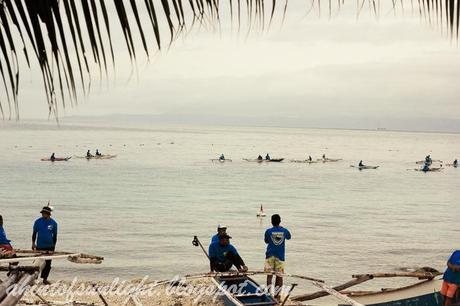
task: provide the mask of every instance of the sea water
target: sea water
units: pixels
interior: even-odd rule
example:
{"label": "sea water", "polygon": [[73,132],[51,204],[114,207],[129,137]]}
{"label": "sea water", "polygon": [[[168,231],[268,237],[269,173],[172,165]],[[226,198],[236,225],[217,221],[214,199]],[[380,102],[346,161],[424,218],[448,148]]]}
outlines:
{"label": "sea water", "polygon": [[[443,171],[427,173],[412,171],[420,166],[414,163],[429,154],[434,158],[450,162],[460,156],[460,134],[376,131],[325,130],[280,128],[191,126],[103,127],[4,123],[0,130],[0,213],[4,217],[7,234],[16,248],[31,248],[32,225],[42,207],[50,200],[54,210],[53,217],[59,224],[58,250],[94,254],[106,257],[102,265],[76,265],[62,260],[53,262],[52,279],[78,277],[86,279],[139,278],[147,275],[152,279],[164,279],[175,275],[209,271],[209,265],[203,252],[191,244],[196,234],[206,248],[218,224],[226,224],[234,245],[250,269],[263,269],[265,247],[264,232],[270,225],[270,214],[281,214],[283,225],[291,231],[293,239],[286,243],[286,272],[314,276],[333,284],[350,279],[351,274],[381,271],[393,271],[406,267],[432,266],[442,271],[449,254],[459,247],[459,195],[460,169],[446,167]],[[290,163],[290,159],[320,158],[322,154],[343,160],[338,162],[310,164]],[[118,156],[110,160],[88,160],[75,157],[85,155],[88,149]],[[286,159],[281,163],[253,163],[241,160],[267,154]],[[367,164],[381,166],[376,170],[359,171],[349,165],[356,165],[361,159]],[[74,156],[69,162],[43,162],[53,151],[57,157]],[[222,153],[233,162],[211,162]],[[262,203],[266,212],[267,218],[255,217]]]}

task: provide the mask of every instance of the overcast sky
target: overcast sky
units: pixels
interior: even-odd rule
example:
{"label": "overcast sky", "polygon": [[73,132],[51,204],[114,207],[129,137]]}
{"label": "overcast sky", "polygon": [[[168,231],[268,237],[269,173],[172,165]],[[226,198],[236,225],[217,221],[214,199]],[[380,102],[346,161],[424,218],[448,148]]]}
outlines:
{"label": "overcast sky", "polygon": [[[240,34],[230,31],[228,19],[223,21],[222,31],[196,30],[175,42],[169,51],[165,50],[147,60],[138,48],[137,69],[130,78],[131,69],[122,37],[115,37],[117,60],[116,80],[112,76],[100,83],[97,71],[93,76],[92,91],[88,99],[80,99],[78,107],[66,109],[60,116],[110,116],[114,114],[151,115],[156,120],[169,122],[222,123],[226,124],[364,128],[386,128],[460,131],[460,107],[458,102],[460,95],[460,49],[438,30],[421,21],[416,10],[413,16],[409,5],[403,18],[400,11],[395,16],[389,8],[382,8],[379,21],[370,16],[367,5],[363,10],[360,20],[356,20],[356,3],[352,1],[336,16],[328,17],[327,6],[323,5],[320,18],[316,7],[307,17],[308,1],[290,1],[285,23],[282,28],[279,15],[268,32],[262,33],[255,30],[247,37],[244,26]],[[22,118],[48,118],[45,96],[41,88],[42,80],[37,68],[33,67],[31,72],[24,70],[21,83],[20,108]]]}

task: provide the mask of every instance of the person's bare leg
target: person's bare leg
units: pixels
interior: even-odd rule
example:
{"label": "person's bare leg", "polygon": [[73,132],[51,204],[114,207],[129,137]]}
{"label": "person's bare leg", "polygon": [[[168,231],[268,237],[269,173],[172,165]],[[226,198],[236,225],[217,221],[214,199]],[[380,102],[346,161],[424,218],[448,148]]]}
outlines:
{"label": "person's bare leg", "polygon": [[281,292],[283,285],[283,278],[278,276],[277,276],[275,282],[275,297],[278,298],[279,298],[279,296]]}
{"label": "person's bare leg", "polygon": [[451,306],[452,304],[452,298],[446,297],[444,297],[444,306]]}
{"label": "person's bare leg", "polygon": [[269,293],[272,285],[273,275],[267,275],[267,289]]}

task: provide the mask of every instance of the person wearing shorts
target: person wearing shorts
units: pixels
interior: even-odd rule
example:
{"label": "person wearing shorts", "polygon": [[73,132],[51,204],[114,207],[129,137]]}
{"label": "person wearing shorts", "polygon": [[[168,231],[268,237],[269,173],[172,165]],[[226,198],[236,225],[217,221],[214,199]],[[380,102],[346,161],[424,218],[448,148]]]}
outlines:
{"label": "person wearing shorts", "polygon": [[455,297],[460,284],[460,250],[455,250],[447,262],[447,268],[444,274],[443,278],[443,282],[441,290],[441,294],[443,295],[444,299],[444,306],[451,306]]}
{"label": "person wearing shorts", "polygon": [[[289,231],[285,228],[280,225],[281,221],[281,217],[277,214],[271,216],[271,220],[273,227],[266,230],[265,233],[264,240],[267,245],[266,256],[264,271],[267,273],[277,273],[284,274],[285,249],[285,241],[291,239],[291,235]],[[275,297],[278,297],[281,289],[283,285],[283,278],[280,276],[276,276],[275,285]],[[267,275],[267,289],[269,290],[272,286],[273,275],[269,274],[271,275]]]}

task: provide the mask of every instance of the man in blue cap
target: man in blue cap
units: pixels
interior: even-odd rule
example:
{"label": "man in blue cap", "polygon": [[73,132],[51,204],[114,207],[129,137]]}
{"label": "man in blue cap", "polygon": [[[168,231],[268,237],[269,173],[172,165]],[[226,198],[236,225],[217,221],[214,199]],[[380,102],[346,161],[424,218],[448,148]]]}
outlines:
{"label": "man in blue cap", "polygon": [[234,246],[230,244],[229,240],[231,237],[225,233],[219,235],[219,241],[211,244],[208,249],[210,261],[210,267],[211,271],[220,272],[226,272],[230,270],[234,265],[239,272],[246,272],[248,269]]}
{"label": "man in blue cap", "polygon": [[[48,205],[48,206],[43,207],[41,211],[42,217],[36,220],[33,227],[32,244],[32,249],[35,250],[49,252],[54,252],[57,241],[58,225],[51,217],[52,208]],[[44,284],[50,284],[48,277],[50,273],[51,269],[51,260],[46,260],[46,263],[41,275]]]}

